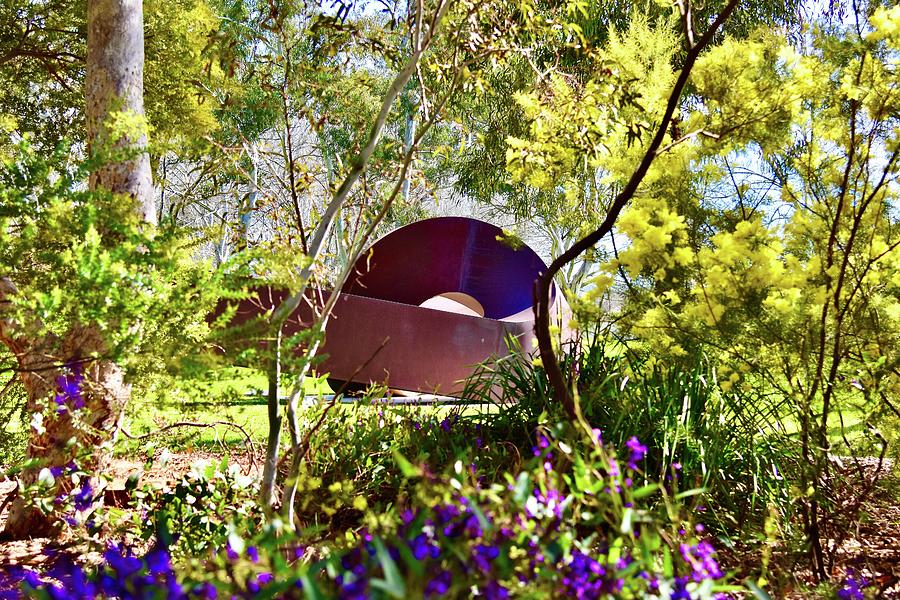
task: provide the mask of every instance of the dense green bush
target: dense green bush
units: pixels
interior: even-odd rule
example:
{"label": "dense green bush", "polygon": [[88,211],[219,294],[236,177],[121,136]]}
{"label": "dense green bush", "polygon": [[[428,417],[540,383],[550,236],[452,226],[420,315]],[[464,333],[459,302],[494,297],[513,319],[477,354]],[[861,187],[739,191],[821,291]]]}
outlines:
{"label": "dense green bush", "polygon": [[[666,480],[676,470],[692,485],[709,491],[703,501],[694,501],[713,516],[708,520],[722,533],[737,534],[754,526],[759,531],[772,508],[780,512],[780,523],[789,527],[791,518],[791,475],[796,472],[799,450],[791,440],[778,397],[759,397],[743,391],[724,392],[716,383],[716,367],[712,360],[698,352],[679,365],[647,361],[647,351],[632,350],[600,334],[588,336],[566,346],[562,361],[569,373],[577,374],[579,403],[585,422],[604,431],[604,439],[620,447],[635,435],[649,446],[648,481]],[[498,406],[499,414],[482,416],[495,422],[511,440],[517,431],[534,430],[544,418],[564,418],[561,408],[550,403],[546,374],[525,356],[514,355],[483,366],[466,391],[468,399],[490,401]]]}
{"label": "dense green bush", "polygon": [[14,464],[24,456],[27,439],[27,430],[21,425],[24,423],[26,398],[25,390],[12,371],[14,363],[13,359],[0,356],[0,373],[7,369],[11,370],[8,375],[0,375],[0,423],[4,423],[0,430],[0,465],[9,465]]}

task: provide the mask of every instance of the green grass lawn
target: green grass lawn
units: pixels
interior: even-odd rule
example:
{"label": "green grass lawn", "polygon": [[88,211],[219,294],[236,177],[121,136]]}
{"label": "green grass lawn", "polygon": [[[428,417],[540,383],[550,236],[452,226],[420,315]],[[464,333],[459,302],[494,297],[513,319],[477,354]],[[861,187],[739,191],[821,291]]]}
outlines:
{"label": "green grass lawn", "polygon": [[[175,388],[157,389],[142,395],[135,394],[129,403],[125,420],[125,427],[133,437],[150,434],[176,422],[211,423],[226,421],[239,425],[257,442],[264,442],[268,433],[267,401],[265,395],[267,380],[264,373],[244,368],[225,368],[216,371],[212,377]],[[123,439],[118,450],[120,456],[164,445],[172,449],[214,449],[223,444],[230,447],[245,445],[246,440],[241,430],[223,424],[213,427],[200,427],[186,426],[173,428],[160,435],[151,435],[142,440]],[[327,383],[308,378],[305,383],[304,395],[309,396],[333,394]],[[454,407],[436,407],[431,405],[407,406],[411,410],[450,412]],[[498,410],[493,406],[455,408],[467,413]],[[348,404],[340,404],[336,410],[345,410],[352,407]],[[283,387],[281,393],[284,397],[291,391]]]}
{"label": "green grass lawn", "polygon": [[[140,397],[136,395],[130,401],[126,414],[125,427],[134,437],[150,433],[177,422],[212,423],[218,421],[228,421],[241,426],[250,436],[259,441],[265,439],[268,429],[266,398],[267,379],[264,373],[247,368],[233,367],[218,370],[208,379],[165,390],[154,389]],[[166,442],[179,446],[213,447],[220,444],[237,445],[246,443],[243,434],[233,427],[222,426],[202,428],[188,426],[170,429],[165,436]],[[304,395],[331,394],[331,389],[324,383],[309,377],[305,382]],[[126,441],[122,452],[128,452],[158,441],[150,437],[140,442]],[[281,395],[287,395],[291,390],[282,388]]]}

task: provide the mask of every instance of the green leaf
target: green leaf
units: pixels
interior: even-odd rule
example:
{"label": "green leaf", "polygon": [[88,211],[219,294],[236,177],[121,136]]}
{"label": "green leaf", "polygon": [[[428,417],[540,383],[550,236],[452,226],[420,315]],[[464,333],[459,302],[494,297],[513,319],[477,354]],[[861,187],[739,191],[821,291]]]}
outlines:
{"label": "green leaf", "polygon": [[242,553],[245,547],[245,542],[235,531],[231,531],[228,535],[228,543],[233,551],[238,554]]}
{"label": "green leaf", "polygon": [[663,575],[668,578],[673,576],[674,570],[673,562],[670,550],[667,546],[663,546]]}
{"label": "green leaf", "polygon": [[750,579],[746,579],[745,582],[746,586],[757,600],[771,600],[770,596]]}
{"label": "green leaf", "polygon": [[394,447],[391,450],[394,460],[402,474],[406,478],[412,478],[421,476],[421,470],[406,459],[398,449]]}
{"label": "green leaf", "polygon": [[311,600],[324,600],[324,597],[313,579],[308,575],[310,574],[305,572],[299,576],[302,584],[305,597]]}
{"label": "green leaf", "polygon": [[136,490],[140,481],[140,474],[136,472],[130,474],[126,481],[125,486],[125,491],[132,492]]}
{"label": "green leaf", "polygon": [[634,499],[640,499],[651,495],[656,492],[659,488],[659,484],[649,484],[635,490],[632,495]]}
{"label": "green leaf", "polygon": [[522,505],[525,503],[531,490],[531,484],[529,474],[526,472],[522,472],[517,478],[514,489],[514,499],[517,504]]}
{"label": "green leaf", "polygon": [[706,493],[706,488],[696,488],[678,493],[673,497],[677,500]]}
{"label": "green leaf", "polygon": [[24,470],[33,468],[44,461],[39,458],[30,458],[24,460],[19,464],[11,467],[5,472],[8,477],[10,477]]}
{"label": "green leaf", "polygon": [[469,499],[468,508],[472,511],[479,523],[483,531],[487,532],[491,530],[492,528],[491,524],[488,520],[475,501]]}
{"label": "green leaf", "polygon": [[384,579],[372,579],[370,583],[372,587],[382,590],[393,598],[402,599],[406,597],[406,592],[405,583],[394,561],[387,550],[383,542],[379,537],[373,540],[376,550],[376,555],[384,573]]}
{"label": "green leaf", "polygon": [[175,540],[171,530],[170,522],[171,518],[168,512],[164,511],[156,511],[154,514],[154,528],[157,539],[165,548],[173,544]]}
{"label": "green leaf", "polygon": [[38,482],[41,486],[46,487],[52,487],[55,483],[55,479],[49,468],[46,467],[41,469],[38,475]]}
{"label": "green leaf", "polygon": [[630,534],[632,531],[632,523],[634,514],[634,510],[631,508],[626,508],[623,514],[622,522],[620,530],[624,534]]}

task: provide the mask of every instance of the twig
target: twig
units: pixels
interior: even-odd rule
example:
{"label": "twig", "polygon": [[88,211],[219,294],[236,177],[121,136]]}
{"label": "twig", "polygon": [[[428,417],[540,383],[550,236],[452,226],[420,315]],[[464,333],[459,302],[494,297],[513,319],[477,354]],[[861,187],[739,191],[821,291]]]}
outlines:
{"label": "twig", "polygon": [[676,146],[684,142],[699,136],[707,137],[716,140],[718,140],[722,137],[718,134],[704,130],[698,130],[684,135],[656,151],[657,156],[658,155],[662,154]]}
{"label": "twig", "polygon": [[[330,409],[337,404],[341,395],[346,389],[348,385],[355,376],[370,364],[385,346],[388,340],[386,339],[372,355],[352,373],[334,393],[332,400],[326,405],[322,413],[317,421],[305,436],[303,442],[298,444],[296,448],[291,448],[291,452],[286,454],[279,460],[278,468],[279,470],[287,458],[296,452],[297,454],[305,457],[308,451],[309,444],[312,436],[321,426]],[[302,447],[303,453],[299,452]]]}
{"label": "twig", "polygon": [[[250,460],[249,467],[251,471],[256,467],[255,453],[256,454],[255,442],[245,429],[240,425],[231,421],[217,420],[218,421],[206,422],[180,421],[169,424],[155,431],[140,435],[133,435],[124,427],[120,429],[121,433],[126,437],[132,440],[138,441],[159,435],[169,430],[181,427],[212,428],[220,426],[226,426],[237,430],[243,435],[248,447],[247,453]],[[225,449],[224,448],[224,443],[219,444]]]}

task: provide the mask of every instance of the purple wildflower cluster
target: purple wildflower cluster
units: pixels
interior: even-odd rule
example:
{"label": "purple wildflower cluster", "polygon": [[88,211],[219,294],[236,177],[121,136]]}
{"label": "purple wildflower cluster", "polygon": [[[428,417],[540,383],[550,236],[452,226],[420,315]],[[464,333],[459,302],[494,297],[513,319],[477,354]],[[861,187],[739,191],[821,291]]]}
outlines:
{"label": "purple wildflower cluster", "polygon": [[[509,591],[501,582],[502,574],[497,569],[496,562],[510,536],[509,529],[496,529],[492,526],[490,513],[473,509],[470,499],[456,495],[451,502],[438,504],[428,510],[406,510],[401,515],[401,525],[394,539],[383,543],[390,559],[397,563],[415,564],[415,570],[429,574],[424,589],[426,599],[446,595],[453,588],[454,582],[466,589],[475,584],[481,595],[488,599],[501,599],[509,597]],[[341,598],[368,598],[371,594],[371,579],[381,575],[384,557],[379,556],[372,534],[364,533],[360,545],[350,550],[340,558],[340,565],[343,570],[335,579]],[[446,552],[451,547],[461,552]]]}
{"label": "purple wildflower cluster", "polygon": [[80,511],[88,510],[92,505],[94,496],[94,492],[89,479],[85,478],[80,487],[77,488],[70,494],[75,510]]}
{"label": "purple wildflower cluster", "polygon": [[702,540],[695,545],[691,545],[684,543],[680,544],[679,549],[682,557],[686,564],[691,567],[691,578],[695,581],[699,582],[707,579],[717,579],[723,577],[724,575],[714,557],[715,551],[712,545],[708,541]]}
{"label": "purple wildflower cluster", "polygon": [[[703,529],[683,530],[674,576],[654,572],[656,561],[646,562],[647,546],[641,551],[628,545],[652,536],[654,530],[635,527],[624,546],[619,526],[591,517],[590,506],[606,507],[603,494],[621,496],[626,507],[633,508],[627,478],[645,457],[648,449],[635,438],[626,441],[627,455],[621,468],[610,455],[591,469],[604,475],[591,492],[575,487],[570,473],[555,472],[553,462],[556,445],[548,435],[539,434],[533,447],[531,468],[505,489],[474,487],[469,494],[458,480],[442,482],[448,485],[435,503],[402,511],[396,531],[380,538],[364,530],[353,547],[309,565],[304,560],[304,549],[298,546],[293,559],[287,559],[282,539],[273,546],[219,546],[218,554],[209,554],[210,572],[229,572],[229,580],[192,583],[178,577],[166,548],[156,548],[140,558],[122,545],[109,545],[99,568],[85,569],[64,553],[54,557],[51,568],[41,573],[20,567],[0,574],[0,598],[19,596],[5,594],[4,590],[24,591],[52,598],[216,598],[227,590],[224,597],[247,598],[303,595],[305,582],[346,599],[371,597],[390,577],[417,581],[426,598],[473,593],[488,600],[508,599],[515,588],[552,591],[553,595],[584,600],[653,594],[678,599],[694,598],[703,583],[723,578],[712,544],[695,538]],[[89,506],[93,491],[88,482],[68,494],[77,511]],[[849,576],[838,597],[858,599],[865,584]],[[428,477],[435,491],[443,485],[434,477]],[[570,455],[571,449],[559,444],[560,451]],[[603,445],[598,431],[594,442]],[[567,546],[558,542],[569,538]]]}
{"label": "purple wildflower cluster", "polygon": [[580,600],[585,599],[601,598],[608,594],[615,595],[622,591],[625,584],[625,579],[617,576],[615,571],[611,573],[602,563],[589,555],[575,548],[568,563],[564,567],[561,582],[561,596],[576,598]]}
{"label": "purple wildflower cluster", "polygon": [[[453,414],[445,417],[439,421],[433,417],[425,419],[421,421],[417,420],[410,421],[414,430],[419,431],[437,430],[438,429],[448,434],[460,420],[459,414]],[[379,411],[379,416],[381,416],[381,411]]]}
{"label": "purple wildflower cluster", "polygon": [[641,444],[637,437],[632,436],[625,444],[630,452],[628,463],[629,470],[638,470],[638,463],[642,461],[647,453],[648,449],[645,445]]}
{"label": "purple wildflower cluster", "polygon": [[54,478],[58,478],[64,475],[76,472],[79,469],[74,461],[70,461],[67,465],[59,465],[50,467],[50,471]]}
{"label": "purple wildflower cluster", "polygon": [[[91,568],[78,563],[70,553],[53,550],[45,551],[51,566],[40,572],[26,567],[12,566],[0,570],[0,599],[14,599],[36,595],[54,600],[98,600],[102,598],[119,598],[129,600],[146,600],[164,598],[168,600],[213,600],[220,597],[218,588],[211,582],[188,585],[181,582],[173,566],[170,553],[166,548],[156,547],[140,558],[129,548],[120,544],[110,544],[103,554],[103,562],[99,568]],[[255,598],[265,594],[265,587],[276,579],[270,572],[263,572],[247,576],[244,590],[235,590],[221,597],[238,598]]]}
{"label": "purple wildflower cluster", "polygon": [[32,569],[14,566],[7,569],[0,577],[0,598],[17,598],[23,593],[29,596],[36,594],[54,599],[89,600],[114,597],[139,599],[164,597],[178,600],[190,597],[179,582],[167,551],[161,548],[153,549],[142,558],[137,557],[128,549],[113,543],[103,554],[103,568],[95,572],[77,563],[70,554],[51,550],[45,552],[52,563],[51,567],[40,573]]}
{"label": "purple wildflower cluster", "polygon": [[86,405],[82,391],[83,376],[81,364],[75,363],[68,366],[63,374],[59,375],[56,380],[56,386],[57,390],[54,399],[59,414],[74,410],[81,409]]}
{"label": "purple wildflower cluster", "polygon": [[89,511],[93,507],[95,492],[90,479],[85,473],[79,472],[79,468],[73,460],[67,464],[53,466],[48,469],[55,480],[70,479],[75,484],[75,488],[70,488],[67,481],[62,485],[57,487],[57,491],[53,503],[65,522],[70,526],[76,526],[78,522],[76,513]]}
{"label": "purple wildflower cluster", "polygon": [[864,595],[863,588],[867,587],[869,583],[865,578],[858,577],[854,569],[848,569],[843,582],[837,593],[838,600],[864,600]]}
{"label": "purple wildflower cluster", "polygon": [[[74,527],[78,525],[79,521],[77,513],[84,513],[92,508],[94,500],[94,490],[89,479],[85,476],[81,481],[80,485],[68,493],[61,491],[54,500],[54,504],[64,509],[61,514],[62,518],[70,527]],[[86,524],[90,530],[94,522],[90,520]]]}
{"label": "purple wildflower cluster", "polygon": [[[553,483],[566,479],[553,471],[553,442],[547,435],[539,434],[532,452],[537,468],[533,487],[519,500],[501,499],[488,506],[458,493],[453,494],[450,501],[439,503],[430,508],[404,511],[396,538],[385,542],[387,553],[406,573],[425,573],[424,591],[427,598],[473,589],[486,598],[508,598],[513,586],[550,586],[562,597],[593,599],[658,592],[665,586],[675,598],[691,598],[701,582],[724,577],[708,541],[681,544],[682,575],[668,578],[639,569],[642,565],[620,547],[612,553],[609,545],[617,533],[594,528],[590,545],[563,551],[554,541],[565,536],[577,518],[571,509],[573,496]],[[336,578],[340,597],[361,598],[371,594],[373,579],[382,577],[384,557],[379,557],[371,535],[366,533],[359,546],[350,549],[340,560],[341,573]],[[633,471],[646,456],[647,448],[633,437],[627,443],[627,468]],[[623,478],[629,488],[628,478],[614,462],[606,471],[617,494],[624,492],[618,481]],[[495,506],[519,507],[518,511],[491,510]],[[512,484],[506,490],[515,496],[522,493]],[[595,442],[601,443],[598,431]]]}

